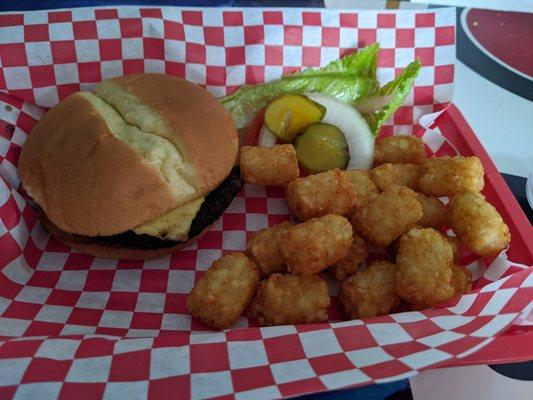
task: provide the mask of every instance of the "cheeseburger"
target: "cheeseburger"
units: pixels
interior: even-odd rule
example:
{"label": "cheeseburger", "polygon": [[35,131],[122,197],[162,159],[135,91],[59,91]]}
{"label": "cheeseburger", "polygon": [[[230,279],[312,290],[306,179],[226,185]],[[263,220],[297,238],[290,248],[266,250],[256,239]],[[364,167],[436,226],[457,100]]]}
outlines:
{"label": "cheeseburger", "polygon": [[238,147],[238,137],[233,121],[222,105],[207,91],[185,80],[162,74],[134,74],[105,81],[96,86],[92,92],[80,92],[73,94],[48,111],[34,127],[22,149],[19,162],[19,171],[23,186],[34,201],[44,227],[61,241],[88,254],[102,257],[128,259],[145,259],[161,257],[201,236],[221,215],[242,187],[240,173],[235,165]]}

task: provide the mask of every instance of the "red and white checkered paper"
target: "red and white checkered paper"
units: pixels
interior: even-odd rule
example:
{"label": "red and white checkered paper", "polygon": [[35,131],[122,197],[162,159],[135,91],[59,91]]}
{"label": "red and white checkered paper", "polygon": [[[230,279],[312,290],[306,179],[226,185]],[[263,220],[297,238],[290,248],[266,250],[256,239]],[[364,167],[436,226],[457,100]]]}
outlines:
{"label": "red and white checkered paper", "polygon": [[[515,320],[531,301],[533,281],[532,270],[507,260],[505,254],[493,260],[480,260],[470,254],[463,259],[477,279],[477,291],[450,302],[446,308],[341,322],[336,305],[330,307],[330,323],[261,328],[243,316],[232,330],[216,333],[187,314],[186,298],[194,283],[220,254],[244,248],[246,238],[257,230],[289,218],[282,190],[247,185],[213,229],[199,242],[164,259],[142,262],[97,259],[71,250],[45,232],[20,190],[16,164],[22,143],[43,112],[74,91],[86,90],[107,77],[143,71],[164,72],[184,77],[207,87],[214,95],[222,95],[245,83],[259,83],[305,67],[317,67],[372,42],[380,41],[379,78],[386,82],[417,56],[424,64],[407,102],[383,130],[383,135],[411,133],[420,115],[443,109],[452,97],[455,11],[446,9],[413,12],[306,10],[136,8],[134,7],[0,14],[0,398],[24,399],[115,398],[160,398],[171,394],[185,398],[273,398],[399,379],[436,365],[448,364],[483,347]],[[436,129],[425,131],[418,126],[414,133],[423,137],[431,150],[439,154],[456,154],[454,149]]]}

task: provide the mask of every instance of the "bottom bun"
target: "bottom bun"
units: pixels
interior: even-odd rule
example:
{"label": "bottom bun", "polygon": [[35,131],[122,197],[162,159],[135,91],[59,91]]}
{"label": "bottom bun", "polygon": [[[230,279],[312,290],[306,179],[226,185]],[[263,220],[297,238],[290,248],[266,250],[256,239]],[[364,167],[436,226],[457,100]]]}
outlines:
{"label": "bottom bun", "polygon": [[175,241],[162,239],[143,234],[138,235],[131,231],[111,236],[103,236],[91,237],[73,234],[61,230],[50,221],[44,213],[42,209],[38,208],[39,218],[44,228],[59,240],[68,246],[87,254],[103,258],[130,260],[143,260],[161,258],[191,244],[202,237],[222,215],[237,194],[241,191],[243,184],[239,169],[235,166],[230,174],[220,185],[207,195],[191,225],[189,233],[191,237],[186,241]]}

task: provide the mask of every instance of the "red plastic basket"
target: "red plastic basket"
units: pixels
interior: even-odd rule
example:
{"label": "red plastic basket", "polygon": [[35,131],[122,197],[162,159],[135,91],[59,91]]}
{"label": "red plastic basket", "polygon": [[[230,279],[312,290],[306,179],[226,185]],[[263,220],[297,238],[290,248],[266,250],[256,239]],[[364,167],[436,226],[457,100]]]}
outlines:
{"label": "red plastic basket", "polygon": [[[494,273],[477,279],[476,292],[454,300],[443,308],[336,323],[260,328],[253,321],[241,317],[236,328],[225,332],[214,332],[188,315],[185,302],[193,283],[220,253],[243,249],[245,238],[255,230],[289,218],[282,190],[247,186],[223,217],[199,243],[165,259],[147,263],[97,260],[73,251],[47,235],[38,224],[36,214],[19,193],[16,167],[21,144],[44,109],[75,91],[85,89],[109,75],[145,71],[162,71],[196,81],[219,95],[241,83],[257,83],[306,66],[318,66],[353,49],[383,38],[378,68],[391,77],[415,55],[420,57],[424,68],[415,85],[412,96],[383,130],[386,135],[409,132],[418,116],[443,108],[435,99],[449,100],[453,80],[454,10],[436,9],[412,12],[309,10],[204,10],[134,7],[130,8],[50,11],[0,16],[1,38],[10,38],[10,43],[0,43],[0,116],[0,166],[0,398],[62,398],[118,396],[131,392],[158,399],[175,392],[185,397],[274,398],[394,380],[414,374],[423,369],[467,363],[514,361],[533,357],[531,328],[511,325],[533,300],[532,231],[518,204],[459,111],[453,105],[439,116],[431,131],[415,130],[421,137],[440,131],[443,141],[434,148],[438,154],[476,155],[482,160],[487,174],[485,193],[510,226],[512,238],[507,260],[484,260],[477,271]],[[282,65],[285,56],[296,65]],[[467,264],[479,261],[470,255]]]}

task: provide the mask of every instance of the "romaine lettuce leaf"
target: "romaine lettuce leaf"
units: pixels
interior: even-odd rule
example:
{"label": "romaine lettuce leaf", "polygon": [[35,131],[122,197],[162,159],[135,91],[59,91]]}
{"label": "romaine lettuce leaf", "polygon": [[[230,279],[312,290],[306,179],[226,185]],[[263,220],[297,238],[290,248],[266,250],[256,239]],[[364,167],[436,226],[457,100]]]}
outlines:
{"label": "romaine lettuce leaf", "polygon": [[355,104],[355,107],[360,111],[365,108],[370,109],[372,103],[378,104],[377,110],[362,114],[373,133],[377,136],[383,123],[390,118],[399,107],[403,104],[413,85],[414,80],[418,75],[421,66],[419,61],[415,60],[406,67],[399,76],[381,88],[376,96],[372,96]]}
{"label": "romaine lettuce leaf", "polygon": [[299,94],[310,92],[318,92],[332,95],[340,100],[351,104],[361,112],[367,121],[374,135],[377,136],[382,125],[397,109],[403,102],[409,92],[420,69],[420,63],[415,61],[407,66],[397,78],[380,88],[376,75],[379,44],[375,43],[342,58],[331,62],[323,68],[304,70],[263,84],[251,85],[244,85],[231,94],[219,99],[231,115],[238,129],[248,126],[256,114],[275,98],[285,93]]}
{"label": "romaine lettuce leaf", "polygon": [[222,103],[230,113],[239,129],[247,126],[260,110],[276,97],[286,93],[301,94],[307,92],[319,92],[329,94],[343,101],[350,103],[377,94],[379,89],[379,83],[375,76],[377,60],[378,44],[373,44],[357,52],[346,56],[341,59],[333,61],[321,69],[309,69],[286,76],[279,79],[262,84],[243,86],[231,94],[220,99]]}

